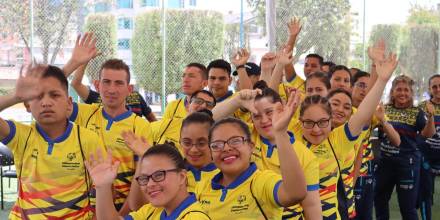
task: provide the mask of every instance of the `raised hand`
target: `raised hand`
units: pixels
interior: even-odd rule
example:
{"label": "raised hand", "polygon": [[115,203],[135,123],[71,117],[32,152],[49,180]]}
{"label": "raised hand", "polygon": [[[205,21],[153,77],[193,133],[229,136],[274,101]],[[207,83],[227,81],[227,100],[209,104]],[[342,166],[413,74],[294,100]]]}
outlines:
{"label": "raised hand", "polygon": [[284,66],[288,64],[293,62],[293,57],[292,55],[293,51],[288,52],[288,50],[282,49],[277,54],[277,63],[284,65]]}
{"label": "raised hand", "polygon": [[[47,66],[42,65],[38,65],[34,67],[29,66],[21,69],[19,76],[16,83],[15,91],[14,95],[20,102],[29,101],[36,98],[41,95],[42,91],[42,87],[40,85],[40,81],[42,76],[46,70]],[[24,74],[24,70],[26,73]]]}
{"label": "raised hand", "polygon": [[392,74],[396,68],[398,63],[396,54],[392,53],[390,53],[388,57],[385,58],[383,62],[380,62],[376,64],[376,70],[378,74],[378,79],[384,80],[386,82],[389,80]]}
{"label": "raised hand", "polygon": [[375,112],[374,114],[377,119],[382,123],[385,121],[385,112],[383,103],[381,102],[377,107]]}
{"label": "raised hand", "polygon": [[275,132],[287,132],[287,128],[294,114],[300,103],[301,95],[297,90],[292,90],[289,96],[289,98],[287,102],[284,106],[280,103],[279,102],[277,103],[273,112],[272,119],[272,124]]}
{"label": "raised hand", "polygon": [[246,109],[252,113],[257,114],[258,112],[254,106],[255,97],[263,92],[259,89],[252,90],[246,89],[239,91],[239,99],[240,107],[246,108]]}
{"label": "raised hand", "polygon": [[431,116],[433,116],[435,113],[435,108],[433,104],[432,105],[431,101],[427,101],[426,104],[426,113]]}
{"label": "raised hand", "polygon": [[381,39],[375,43],[373,47],[368,47],[368,55],[371,60],[373,60],[373,62],[377,64],[377,63],[382,62],[385,60],[385,54],[386,48],[385,41],[382,39]]}
{"label": "raised hand", "polygon": [[231,61],[235,67],[246,64],[250,56],[250,54],[247,49],[243,48],[241,49],[239,49],[233,56],[231,60]]}
{"label": "raised hand", "polygon": [[295,17],[293,19],[292,17],[288,23],[287,23],[289,34],[290,35],[297,36],[300,32],[302,28],[302,26],[299,19]]}
{"label": "raised hand", "polygon": [[150,146],[150,145],[144,137],[138,137],[131,131],[123,131],[121,134],[121,135],[124,140],[126,144],[136,155],[141,156],[143,155]]}
{"label": "raised hand", "polygon": [[96,46],[97,39],[95,38],[93,33],[87,32],[83,35],[84,36],[78,35],[72,54],[72,61],[74,61],[77,65],[81,65],[85,64],[100,54],[97,49]]}
{"label": "raised hand", "polygon": [[271,52],[267,52],[269,53],[264,54],[262,58],[261,59],[261,69],[263,70],[267,70],[271,72],[272,70],[275,66],[277,61],[277,57],[276,53]]}
{"label": "raised hand", "polygon": [[94,156],[91,152],[89,160],[85,161],[85,165],[96,187],[102,187],[111,186],[117,175],[117,171],[120,164],[120,161],[112,162],[112,155],[111,150],[108,151],[106,159],[103,156],[103,152],[98,148],[96,153]]}

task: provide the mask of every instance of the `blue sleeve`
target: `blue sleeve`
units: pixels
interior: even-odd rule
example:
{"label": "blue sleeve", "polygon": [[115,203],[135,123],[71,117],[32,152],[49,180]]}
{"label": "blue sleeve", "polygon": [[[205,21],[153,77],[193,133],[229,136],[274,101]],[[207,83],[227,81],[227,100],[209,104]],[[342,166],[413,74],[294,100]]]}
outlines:
{"label": "blue sleeve", "polygon": [[9,125],[10,131],[8,135],[9,136],[7,136],[2,140],[0,141],[5,145],[7,145],[12,139],[15,136],[16,132],[16,128],[15,124],[11,121],[10,120],[6,120],[7,124]]}
{"label": "blue sleeve", "polygon": [[281,207],[282,207],[282,206],[279,201],[278,195],[278,191],[281,183],[282,182],[281,180],[279,181],[275,184],[274,190],[273,188],[273,193],[274,199],[277,205]]}
{"label": "blue sleeve", "polygon": [[78,112],[78,103],[74,102],[73,105],[73,109],[71,114],[69,118],[69,119],[71,122],[75,122],[76,118],[77,120]]}
{"label": "blue sleeve", "polygon": [[316,184],[312,185],[307,185],[307,191],[314,191],[319,190],[319,184]]}
{"label": "blue sleeve", "polygon": [[346,135],[348,139],[348,140],[353,141],[354,141],[360,136],[358,135],[359,136],[354,136],[352,135],[348,126],[348,123],[345,123],[344,126],[344,130]]}
{"label": "blue sleeve", "polygon": [[127,215],[122,218],[125,220],[134,220],[132,216],[128,215]]}
{"label": "blue sleeve", "polygon": [[102,102],[100,100],[100,94],[97,92],[90,89],[89,90],[89,94],[86,100],[83,101],[87,104],[98,103]]}
{"label": "blue sleeve", "polygon": [[419,110],[416,121],[416,127],[417,131],[422,131],[424,128],[426,124],[427,119],[425,114],[423,110],[421,109],[419,109]]}

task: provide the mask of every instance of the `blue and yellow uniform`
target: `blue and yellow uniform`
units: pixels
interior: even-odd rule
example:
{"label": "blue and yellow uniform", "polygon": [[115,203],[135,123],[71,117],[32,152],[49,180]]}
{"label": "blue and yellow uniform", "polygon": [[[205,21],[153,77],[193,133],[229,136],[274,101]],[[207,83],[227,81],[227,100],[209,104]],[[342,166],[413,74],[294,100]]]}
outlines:
{"label": "blue and yellow uniform", "polygon": [[302,93],[304,96],[305,92],[305,80],[304,80],[297,75],[290,81],[280,83],[279,87],[278,88],[278,92],[280,96],[283,100],[288,100],[287,94],[288,90],[288,88],[292,88],[296,89]]}
{"label": "blue and yellow uniform", "polygon": [[199,185],[201,181],[208,181],[212,179],[219,171],[213,162],[205,166],[200,169],[196,168],[188,163],[186,163],[187,177],[188,183],[187,188],[189,192],[194,192],[195,188],[198,183]]}
{"label": "blue and yellow uniform", "polygon": [[115,205],[118,209],[123,205],[129,191],[131,182],[136,168],[135,161],[137,158],[133,151],[127,146],[121,135],[122,131],[130,131],[134,132],[136,136],[144,137],[150,144],[152,143],[151,132],[151,127],[149,122],[133,113],[129,110],[113,118],[105,112],[102,106],[98,104],[93,104],[91,105],[74,103],[74,107],[70,119],[72,121],[95,132],[101,139],[107,149],[112,151],[112,155],[114,159],[120,161],[117,178],[113,184],[114,189]]}
{"label": "blue and yellow uniform", "polygon": [[198,203],[194,194],[190,194],[186,199],[179,204],[179,206],[168,215],[167,215],[166,211],[162,208],[157,208],[151,205],[152,204],[147,204],[143,206],[137,211],[129,213],[128,215],[124,217],[124,220],[210,220],[210,218],[202,209],[199,203]]}
{"label": "blue and yellow uniform", "polygon": [[10,148],[13,154],[19,182],[18,189],[18,198],[10,213],[9,219],[92,219],[93,213],[94,198],[91,197],[92,182],[85,168],[84,161],[89,159],[90,153],[95,153],[98,148],[105,152],[103,145],[97,135],[86,129],[69,122],[65,131],[62,135],[55,139],[51,139],[38,124],[27,125],[11,121],[7,121],[10,129],[10,134],[1,142]]}
{"label": "blue and yellow uniform", "polygon": [[265,216],[268,219],[281,219],[283,209],[281,207],[278,200],[278,189],[282,180],[281,176],[269,170],[262,171],[258,170],[255,163],[251,163],[249,167],[228,186],[224,186],[219,183],[222,177],[222,172],[215,175],[211,181],[203,181],[203,183],[196,186],[195,192],[202,207],[213,220],[218,219],[260,219]]}
{"label": "blue and yellow uniform", "polygon": [[[269,140],[261,136],[257,133],[255,129],[252,129],[252,140],[255,145],[255,149],[253,153],[253,158],[259,170],[271,170],[279,174],[281,174],[278,152],[276,145],[271,144]],[[301,166],[304,173],[307,185],[307,191],[315,191],[319,190],[319,163],[317,159],[314,155],[304,144],[299,141],[295,141],[293,133],[289,132],[290,141],[292,145],[299,160]],[[283,215],[283,219],[303,219],[302,210],[300,204],[285,209]]]}
{"label": "blue and yellow uniform", "polygon": [[314,154],[318,158],[319,164],[319,190],[321,201],[323,215],[323,219],[340,219],[340,215],[338,211],[338,193],[341,193],[345,196],[344,184],[340,175],[343,162],[349,152],[353,150],[358,142],[358,136],[354,136],[350,133],[347,122],[346,124],[332,130],[328,138],[321,143],[316,145],[314,145],[306,141],[303,137],[299,137]]}
{"label": "blue and yellow uniform", "polygon": [[154,144],[162,144],[166,142],[171,143],[173,143],[178,149],[183,156],[183,150],[180,145],[180,133],[182,125],[184,118],[178,117],[174,117],[172,118],[162,118],[161,120],[153,122],[151,124],[152,135],[152,139]]}
{"label": "blue and yellow uniform", "polygon": [[183,118],[185,118],[186,117],[188,113],[186,108],[190,105],[189,104],[188,100],[184,97],[173,101],[169,103],[168,104],[162,117],[164,119]]}
{"label": "blue and yellow uniform", "polygon": [[416,208],[417,197],[417,193],[419,182],[420,167],[421,161],[421,155],[417,145],[416,138],[426,125],[426,119],[423,110],[416,107],[400,108],[396,108],[391,105],[385,105],[385,113],[389,119],[389,122],[400,135],[401,143],[399,146],[393,146],[383,132],[379,132],[380,148],[382,156],[377,165],[375,195],[374,202],[377,218],[389,218],[389,212],[388,203],[395,186],[397,191],[400,210],[403,219],[418,219]]}

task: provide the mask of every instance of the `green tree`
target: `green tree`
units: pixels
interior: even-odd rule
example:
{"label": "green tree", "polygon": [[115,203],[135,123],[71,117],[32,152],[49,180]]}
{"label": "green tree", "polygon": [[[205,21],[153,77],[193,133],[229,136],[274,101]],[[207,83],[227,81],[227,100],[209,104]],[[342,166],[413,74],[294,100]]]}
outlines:
{"label": "green tree", "polygon": [[162,44],[164,34],[161,33],[161,10],[152,10],[137,15],[135,19],[135,26],[133,36],[131,43],[132,49],[133,69],[137,79],[137,83],[148,91],[160,93],[162,86],[162,47],[165,46],[166,54],[166,83],[167,93],[176,93],[180,91],[181,83],[181,74],[184,67],[191,62],[198,62],[206,65],[212,60],[221,57],[223,51],[224,37],[224,27],[223,16],[217,12],[201,10],[168,10],[166,13],[166,34],[165,45]]}
{"label": "green tree", "polygon": [[117,41],[116,20],[115,16],[109,13],[95,13],[87,16],[86,21],[85,30],[88,32],[93,32],[97,40],[97,47],[101,55],[95,58],[88,64],[86,72],[91,79],[97,79],[99,70],[101,65],[107,60],[111,58],[115,58],[117,49]]}
{"label": "green tree", "polygon": [[[55,1],[51,0],[33,0],[33,11],[34,35],[39,39],[40,45],[33,45],[36,46],[40,46],[43,59],[42,62],[46,64],[48,63],[53,64],[59,51],[65,43],[65,37],[68,36],[69,26],[79,6],[78,1],[74,0]],[[0,27],[8,33],[11,34],[18,33],[29,52],[30,50],[30,32],[31,28],[30,23],[31,19],[30,14],[30,6],[29,1],[15,0],[0,0]]]}
{"label": "green tree", "polygon": [[[326,60],[330,60],[339,64],[347,64],[348,60],[351,28],[350,21],[350,4],[348,0],[318,0],[314,1],[306,0],[297,0],[293,1],[285,0],[274,0],[276,5],[276,40],[278,47],[285,43],[288,35],[286,25],[288,20],[295,16],[301,19],[303,24],[302,30],[297,40],[296,49],[296,57],[311,51],[322,55]],[[265,5],[266,1],[258,0],[248,0],[248,2],[258,14],[258,20],[262,26],[265,24]]]}
{"label": "green tree", "polygon": [[[401,26],[396,24],[379,24],[373,26],[371,31],[370,34],[368,45],[374,45],[374,43],[380,40],[384,40],[386,45],[387,51],[388,52],[393,52],[397,53],[399,50],[400,40],[401,36]],[[368,68],[371,64],[370,61],[368,58],[366,61]]]}

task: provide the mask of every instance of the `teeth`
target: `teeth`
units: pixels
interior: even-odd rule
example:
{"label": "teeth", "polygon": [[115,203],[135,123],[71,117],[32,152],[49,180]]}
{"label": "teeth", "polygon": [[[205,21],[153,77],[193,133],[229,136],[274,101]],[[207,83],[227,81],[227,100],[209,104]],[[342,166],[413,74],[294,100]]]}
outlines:
{"label": "teeth", "polygon": [[231,160],[236,159],[236,156],[230,156],[222,159],[224,160],[222,161],[227,161]]}

